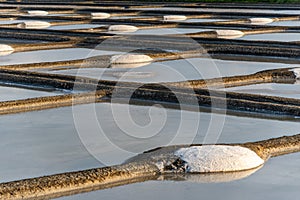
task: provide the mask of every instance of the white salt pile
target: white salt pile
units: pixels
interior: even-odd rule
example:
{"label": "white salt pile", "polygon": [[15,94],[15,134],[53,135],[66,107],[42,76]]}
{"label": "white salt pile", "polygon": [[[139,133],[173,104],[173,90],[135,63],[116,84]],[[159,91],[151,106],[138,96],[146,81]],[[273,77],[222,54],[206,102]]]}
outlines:
{"label": "white salt pile", "polygon": [[8,55],[14,52],[14,48],[9,45],[4,44],[0,44],[0,56],[3,56]]}
{"label": "white salt pile", "polygon": [[134,32],[138,30],[139,29],[135,26],[127,25],[111,25],[110,27],[109,25],[108,31],[124,32]]}
{"label": "white salt pile", "polygon": [[166,21],[182,21],[187,19],[187,17],[183,15],[165,15],[167,16],[163,16],[163,20]]}
{"label": "white salt pile", "polygon": [[249,18],[251,24],[258,25],[263,25],[268,24],[273,22],[273,19],[269,18]]}
{"label": "white salt pile", "polygon": [[231,172],[252,169],[261,166],[264,162],[264,160],[258,156],[255,152],[247,148],[239,146],[219,145],[205,145],[203,146],[195,146],[187,148],[182,148],[176,151],[175,155],[185,162],[186,172],[211,173],[209,172]]}
{"label": "white salt pile", "polygon": [[40,10],[31,10],[26,12],[29,13],[27,14],[34,16],[44,16],[50,14],[46,11]]}
{"label": "white salt pile", "polygon": [[124,64],[141,63],[148,63],[153,61],[153,60],[150,56],[142,54],[124,54],[120,55],[116,55],[112,56],[110,60],[110,64]]}
{"label": "white salt pile", "polygon": [[48,22],[42,21],[25,21],[27,22],[23,22],[17,25],[18,28],[35,29],[41,29],[50,27],[52,25]]}
{"label": "white salt pile", "polygon": [[241,31],[237,30],[217,30],[215,31],[216,33],[218,38],[220,38],[229,39],[242,37],[245,34]]}
{"label": "white salt pile", "polygon": [[105,19],[110,17],[111,15],[108,13],[101,12],[97,12],[95,13],[91,13],[91,17],[94,19]]}

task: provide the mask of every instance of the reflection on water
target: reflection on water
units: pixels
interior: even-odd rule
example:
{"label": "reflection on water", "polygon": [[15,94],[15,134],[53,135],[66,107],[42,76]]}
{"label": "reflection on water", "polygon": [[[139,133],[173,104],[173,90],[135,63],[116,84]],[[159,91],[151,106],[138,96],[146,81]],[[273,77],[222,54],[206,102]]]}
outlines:
{"label": "reflection on water", "polygon": [[159,35],[176,34],[194,33],[200,32],[209,31],[213,29],[193,28],[157,28],[155,29],[141,29],[133,33],[129,33],[132,34],[139,35],[137,34],[144,35]]}
{"label": "reflection on water", "polygon": [[14,87],[10,87],[0,86],[0,101],[7,101],[14,100],[25,99],[29,98],[47,96],[51,96],[59,94],[59,92],[58,91],[54,91],[50,92],[34,90],[18,88]]}
{"label": "reflection on water", "polygon": [[300,14],[300,10],[281,10],[263,9],[257,9],[245,8],[241,9],[223,8],[192,8],[174,7],[163,7],[161,8],[139,8],[139,10],[152,10],[171,11],[175,10],[178,11],[183,11],[200,12],[198,13],[205,12],[229,12],[237,13],[235,12],[248,13],[264,13],[275,14],[279,13],[284,14]]}
{"label": "reflection on water", "polygon": [[262,84],[245,86],[229,88],[226,89],[226,91],[230,91],[242,93],[258,94],[263,95],[276,96],[289,98],[293,98],[300,99],[300,92],[299,94],[300,89],[300,85],[298,84],[280,84],[271,83],[267,84]]}
{"label": "reflection on water", "polygon": [[259,41],[259,40],[276,41],[288,42],[295,41],[300,41],[300,33],[272,33],[268,34],[263,34],[247,35],[239,39],[246,40],[251,40],[255,41],[255,40]]}
{"label": "reflection on water", "polygon": [[299,20],[296,20],[292,21],[276,21],[268,25],[275,26],[300,26],[300,22]]}
{"label": "reflection on water", "polygon": [[[300,131],[300,122],[293,122],[230,116],[225,116],[225,123],[221,124],[223,115],[173,110],[158,108],[152,108],[149,116],[149,107],[139,106],[129,106],[130,120],[139,125],[128,136],[126,132],[127,128],[132,128],[133,123],[129,123],[127,114],[125,113],[127,106],[117,104],[113,106],[107,103],[95,104],[95,109],[97,124],[93,123],[93,116],[89,110],[93,104],[76,106],[77,116],[82,117],[81,129],[76,129],[73,115],[75,114],[70,107],[9,115],[0,116],[1,132],[0,136],[1,144],[0,160],[6,160],[0,166],[0,182],[57,173],[103,166],[87,150],[80,141],[79,136],[83,139],[87,147],[104,163],[108,165],[119,164],[138,153],[160,146],[175,144],[202,143],[208,135],[213,137],[217,126],[221,127],[221,135],[217,139],[217,143],[230,143],[256,141],[284,135],[294,135]],[[147,127],[151,119],[162,120],[166,113],[167,119],[163,127]],[[152,129],[161,129],[160,134],[152,136],[146,131],[140,132],[139,126],[145,127],[153,135]],[[119,118],[115,119],[115,112],[119,113]],[[150,137],[146,142],[141,139],[146,137]],[[99,131],[98,125],[103,129]],[[210,123],[215,124],[212,128]]]}
{"label": "reflection on water", "polygon": [[[49,71],[49,73],[53,73],[70,75],[74,75],[93,78],[100,78],[106,80],[132,81],[145,82],[169,82],[190,80],[197,79],[207,79],[221,77],[252,74],[264,70],[290,67],[294,66],[280,63],[253,62],[241,61],[236,61],[202,58],[190,58],[181,60],[171,61],[157,62],[146,65],[143,63],[137,65],[143,65],[140,67],[133,66],[134,68],[115,69],[89,68],[73,69],[54,71]],[[135,73],[140,73],[140,76],[130,76]],[[118,76],[114,76],[114,72],[118,74]],[[128,65],[127,67],[133,67]],[[147,74],[147,76],[143,75]]]}
{"label": "reflection on water", "polygon": [[53,26],[47,29],[58,30],[65,30],[80,29],[86,29],[97,28],[102,26],[104,25],[94,24],[76,24],[72,25],[68,25],[58,26]]}
{"label": "reflection on water", "polygon": [[[3,182],[64,172],[100,167],[107,165],[119,164],[138,153],[157,147],[176,144],[207,143],[211,141],[219,143],[237,143],[255,141],[299,133],[300,125],[298,121],[283,121],[241,116],[229,116],[199,112],[193,112],[165,109],[158,105],[150,107],[104,103],[92,105],[92,113],[89,105],[83,105],[39,111],[0,116],[0,125],[1,129],[0,140],[0,161],[0,182]],[[66,199],[139,199],[145,200],[156,199],[229,199],[233,200],[242,199],[270,199],[274,200],[293,199],[299,195],[300,177],[299,170],[300,160],[299,153],[270,159],[262,168],[233,173],[203,174],[170,174],[157,177],[151,181],[61,198]],[[91,68],[79,69],[70,69],[48,72],[112,80],[148,82],[170,82],[251,74],[262,70],[291,67],[287,64],[221,60],[201,58],[190,59],[152,63],[143,63],[143,66],[123,66],[118,69],[113,66],[108,69]],[[117,52],[94,50],[79,48],[15,53],[4,57],[0,57],[0,65],[6,65],[82,59],[91,56],[113,54]],[[267,84],[260,84],[226,89],[230,91],[296,98],[300,98],[299,85]],[[166,8],[141,8],[141,10],[174,10],[208,12],[232,12],[300,14],[300,10],[215,9],[211,8]],[[0,90],[0,101],[55,95],[57,92],[36,91],[2,86]],[[271,33],[267,34],[246,35],[240,39],[246,40],[299,41],[300,33]],[[160,28],[139,30],[131,34],[149,34],[158,35],[188,33],[208,31],[213,29]],[[55,26],[48,29],[62,30],[100,27],[102,25],[88,24]],[[268,26],[299,26],[299,21],[278,21]],[[221,21],[225,19],[190,19],[185,22],[200,22]],[[6,24],[24,22],[19,20],[0,20],[0,24]],[[1,39],[0,43],[16,43],[20,40],[6,39]],[[117,19],[132,18],[136,16],[122,17],[111,17]],[[81,125],[75,119],[75,115],[80,117]],[[56,14],[56,16],[63,16],[66,14]]]}
{"label": "reflection on water", "polygon": [[64,49],[47,50],[35,51],[30,51],[26,52],[14,53],[4,57],[0,57],[0,65],[8,65],[19,64],[34,63],[45,62],[62,61],[71,60],[84,59],[90,56],[113,54],[118,53],[116,52],[110,51],[94,50],[83,48],[66,48]]}
{"label": "reflection on water", "polygon": [[216,173],[195,174],[189,173],[185,173],[171,174],[161,175],[158,179],[158,180],[171,181],[184,181],[192,183],[219,183],[235,181],[246,178],[254,173],[260,169],[262,167],[259,167],[254,169],[236,172]]}
{"label": "reflection on water", "polygon": [[96,199],[111,199],[120,200],[127,196],[131,199],[141,199],[145,200],[156,199],[167,199],[180,200],[185,199],[189,200],[196,199],[223,199],[240,200],[241,198],[248,200],[256,199],[261,200],[270,199],[274,200],[289,199],[293,199],[299,196],[299,180],[300,176],[299,171],[300,158],[299,153],[273,158],[266,163],[265,166],[251,175],[243,179],[225,183],[219,182],[210,182],[210,183],[203,181],[192,182],[188,181],[150,181],[117,187],[105,190],[96,191],[88,193],[80,194],[74,196],[58,198],[61,200],[73,200]]}

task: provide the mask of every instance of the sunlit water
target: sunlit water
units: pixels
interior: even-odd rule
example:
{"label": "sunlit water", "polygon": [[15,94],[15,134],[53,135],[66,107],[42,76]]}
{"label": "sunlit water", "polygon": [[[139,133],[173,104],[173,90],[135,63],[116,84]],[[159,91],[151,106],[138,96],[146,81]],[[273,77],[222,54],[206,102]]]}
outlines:
{"label": "sunlit water", "polygon": [[[0,167],[0,181],[2,182],[63,172],[71,171],[121,163],[136,154],[155,147],[173,144],[202,143],[210,143],[214,142],[223,143],[245,142],[254,141],[287,135],[298,134],[300,127],[300,122],[295,122],[228,116],[198,112],[180,111],[153,107],[148,116],[149,107],[133,106],[103,103],[93,106],[93,104],[71,107],[0,116],[1,135],[0,133],[1,147],[0,159],[4,161]],[[295,166],[299,165],[299,158],[289,162]],[[285,172],[292,175],[293,171],[287,168]],[[179,183],[164,183],[177,185],[184,186]],[[130,115],[126,114],[127,107],[130,111]]]}
{"label": "sunlit water", "polygon": [[139,8],[139,10],[145,10],[149,11],[153,10],[170,11],[174,10],[179,11],[183,11],[188,12],[186,11],[196,12],[200,12],[198,13],[205,12],[229,12],[229,13],[231,12],[236,13],[234,12],[249,13],[264,13],[275,14],[279,13],[284,14],[299,14],[300,12],[300,10],[281,10],[263,9],[246,9],[248,8],[241,9],[237,9],[227,8],[229,9],[223,8],[200,8],[202,7],[196,8],[188,8],[170,7],[163,7],[161,8]]}
{"label": "sunlit water", "polygon": [[300,26],[300,21],[298,20],[295,20],[291,21],[277,21],[270,24],[268,25],[275,26]]}
{"label": "sunlit water", "polygon": [[299,191],[298,189],[300,185],[299,180],[300,177],[298,164],[300,163],[299,153],[275,158],[268,161],[263,168],[258,171],[247,178],[227,183],[201,183],[185,181],[176,182],[174,181],[151,181],[129,185],[121,186],[120,187],[86,193],[68,197],[58,198],[64,200],[103,199],[114,199],[119,200],[124,199],[124,197],[131,199],[143,199],[147,200],[158,199],[171,199],[175,200],[188,199],[225,199],[240,200],[242,198],[246,200],[250,200],[254,199],[261,200],[270,199],[274,200],[289,199],[293,199],[299,196]]}
{"label": "sunlit water", "polygon": [[[176,144],[203,143],[235,143],[255,141],[299,133],[300,125],[298,121],[288,121],[204,113],[173,110],[156,107],[130,106],[125,105],[103,103],[90,107],[94,104],[7,115],[0,115],[0,122],[1,131],[0,138],[0,157],[2,161],[0,167],[0,182],[4,182],[45,175],[92,168],[121,163],[136,154],[155,147]],[[206,199],[267,199],[279,200],[284,199],[295,199],[299,194],[299,166],[300,162],[299,153],[270,159],[262,168],[246,178],[226,183],[204,183],[199,175],[198,181],[194,176],[193,182],[187,181],[151,181],[129,185],[67,197],[61,199],[134,199],[172,199],[176,200],[201,198]],[[118,69],[114,68],[104,69],[91,68],[87,69],[74,69],[54,71],[48,73],[55,73],[113,80],[147,82],[162,82],[179,81],[251,74],[263,70],[290,67],[288,64],[239,61],[227,61],[214,59],[195,58],[183,60],[146,64],[138,68]],[[83,59],[90,56],[120,53],[110,51],[79,48],[38,51],[16,53],[0,58],[1,65],[47,62],[77,59]],[[226,89],[230,91],[295,98],[300,98],[298,85],[268,84],[260,84]],[[59,94],[58,92],[47,92],[9,87],[0,87],[1,101],[21,99]],[[222,12],[239,12],[300,14],[300,10],[296,10],[218,9],[212,9],[200,8],[196,9],[167,7],[154,9],[167,10]],[[241,38],[247,40],[299,41],[300,35],[296,33],[272,33],[268,34],[247,35]],[[154,34],[158,35],[188,33],[207,31],[212,29],[163,28],[139,30],[131,34]],[[56,30],[90,28],[101,26],[92,24],[56,26],[50,28]],[[287,21],[283,22],[275,22],[268,25],[291,26],[298,26],[300,21]],[[184,22],[203,22],[218,21],[224,19],[189,19]],[[0,21],[0,24],[18,23],[23,21],[11,20],[9,21]],[[0,43],[14,43],[19,42],[12,40],[4,40]],[[133,17],[112,17],[116,19]],[[130,75],[126,71],[135,72]],[[152,8],[144,9],[140,10],[151,10]],[[129,116],[126,108],[129,108]]]}
{"label": "sunlit water", "polygon": [[271,33],[267,34],[262,34],[246,35],[243,37],[238,39],[246,40],[259,41],[267,40],[265,41],[278,41],[287,42],[300,41],[300,33]]}
{"label": "sunlit water", "polygon": [[103,69],[101,68],[86,68],[51,71],[47,72],[50,73],[72,75],[109,80],[129,81],[144,82],[172,82],[199,79],[206,79],[231,76],[252,74],[260,71],[269,69],[286,68],[294,65],[290,65],[281,63],[253,62],[212,59],[206,58],[191,58],[179,60],[159,62],[148,64],[141,64],[140,67],[134,68],[125,68],[131,65],[126,65],[122,69],[123,65],[115,65],[116,68]]}
{"label": "sunlit water", "polygon": [[300,99],[300,85],[298,84],[279,84],[271,83],[269,84],[261,84],[245,86],[229,88],[226,89],[226,91],[232,91],[240,93],[258,94],[262,95],[275,96],[281,97],[292,98]]}
{"label": "sunlit water", "polygon": [[166,35],[179,34],[194,33],[208,31],[212,30],[212,29],[194,28],[156,28],[154,29],[142,29],[138,30],[135,32],[129,33],[129,32],[124,34],[128,34],[143,35]]}
{"label": "sunlit water", "polygon": [[71,60],[84,59],[90,56],[105,55],[109,54],[108,55],[116,53],[111,51],[94,50],[83,48],[65,48],[67,49],[62,49],[44,50],[36,51],[20,52],[11,54],[7,56],[4,56],[0,57],[0,65],[8,65],[21,64],[32,63],[47,62],[62,61]]}
{"label": "sunlit water", "polygon": [[94,24],[73,24],[75,25],[70,25],[54,26],[50,27],[47,29],[54,30],[70,30],[83,29],[87,29],[98,28],[104,25]]}
{"label": "sunlit water", "polygon": [[36,97],[49,96],[61,94],[63,94],[57,91],[46,91],[34,90],[18,88],[14,87],[10,87],[0,86],[0,101],[7,101],[23,99],[32,98]]}

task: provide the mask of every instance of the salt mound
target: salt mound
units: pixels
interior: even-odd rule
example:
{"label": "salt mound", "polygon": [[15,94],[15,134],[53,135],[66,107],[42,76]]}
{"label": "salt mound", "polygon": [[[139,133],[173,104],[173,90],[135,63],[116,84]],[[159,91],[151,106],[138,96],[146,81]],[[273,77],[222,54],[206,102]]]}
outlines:
{"label": "salt mound", "polygon": [[34,29],[38,29],[47,28],[51,26],[52,25],[48,22],[40,21],[25,21],[27,22],[23,22],[17,25],[18,28]]}
{"label": "salt mound", "polygon": [[187,19],[187,17],[183,15],[165,15],[167,16],[163,16],[163,20],[166,21],[182,21]]}
{"label": "salt mound", "polygon": [[14,48],[9,45],[4,44],[0,44],[0,56],[3,56],[8,55],[14,52]]}
{"label": "salt mound", "polygon": [[251,24],[258,25],[263,25],[268,24],[273,22],[273,19],[269,18],[249,18]]}
{"label": "salt mound", "polygon": [[110,17],[111,15],[108,13],[101,12],[97,12],[95,13],[91,13],[91,17],[95,19],[105,19]]}
{"label": "salt mound", "polygon": [[242,37],[245,34],[241,31],[235,30],[217,30],[215,31],[216,33],[218,38],[222,38],[229,39]]}
{"label": "salt mound", "polygon": [[187,172],[209,173],[214,172],[230,172],[246,170],[257,168],[263,164],[264,160],[259,157],[255,152],[247,148],[238,146],[220,145],[205,145],[203,146],[195,146],[187,148],[182,148],[176,151],[175,155],[185,162],[184,166]]}
{"label": "salt mound", "polygon": [[124,64],[141,63],[147,63],[153,61],[153,60],[150,56],[142,54],[121,54],[123,55],[118,55],[112,56],[110,60],[110,64]]}
{"label": "salt mound", "polygon": [[32,11],[27,11],[28,14],[34,16],[44,16],[50,14],[46,11],[40,10],[30,10]]}
{"label": "salt mound", "polygon": [[127,25],[111,25],[110,27],[109,25],[108,31],[113,31],[128,32],[134,32],[138,30],[139,29],[135,26]]}
{"label": "salt mound", "polygon": [[292,71],[296,77],[296,79],[300,79],[300,68],[296,68],[289,70]]}

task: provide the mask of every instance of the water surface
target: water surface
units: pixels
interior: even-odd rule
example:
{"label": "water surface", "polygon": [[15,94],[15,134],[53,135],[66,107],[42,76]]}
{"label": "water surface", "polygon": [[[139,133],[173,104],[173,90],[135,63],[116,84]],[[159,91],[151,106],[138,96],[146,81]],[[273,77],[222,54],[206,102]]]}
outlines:
{"label": "water surface", "polygon": [[[173,144],[202,143],[210,143],[214,142],[223,143],[245,142],[261,140],[284,135],[292,135],[298,133],[300,129],[300,122],[295,122],[250,118],[246,117],[226,116],[219,114],[213,114],[173,110],[156,107],[132,106],[104,103],[93,105],[94,104],[70,107],[0,116],[1,132],[0,136],[1,144],[0,160],[5,160],[0,167],[0,182],[64,172],[122,163],[126,159],[151,148]],[[281,162],[295,167],[291,169],[284,167],[285,173],[292,174],[299,162],[299,158],[286,162]],[[157,183],[155,187],[160,188],[159,184],[174,184],[184,188],[183,183]],[[131,112],[128,117],[127,108]],[[112,191],[109,195],[117,195]],[[104,195],[108,191],[102,191]],[[290,177],[290,181],[295,180]],[[192,189],[187,186],[187,190]],[[161,190],[162,194],[166,190]],[[138,191],[137,195],[141,195]]]}

